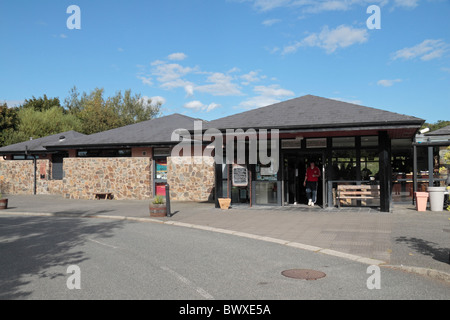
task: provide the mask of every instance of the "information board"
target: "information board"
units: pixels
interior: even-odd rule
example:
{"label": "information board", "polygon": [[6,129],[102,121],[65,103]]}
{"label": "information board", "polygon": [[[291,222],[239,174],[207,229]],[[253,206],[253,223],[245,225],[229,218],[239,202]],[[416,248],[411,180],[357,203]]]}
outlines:
{"label": "information board", "polygon": [[232,172],[232,178],[233,186],[247,186],[248,184],[248,171],[246,167],[241,165],[233,165]]}

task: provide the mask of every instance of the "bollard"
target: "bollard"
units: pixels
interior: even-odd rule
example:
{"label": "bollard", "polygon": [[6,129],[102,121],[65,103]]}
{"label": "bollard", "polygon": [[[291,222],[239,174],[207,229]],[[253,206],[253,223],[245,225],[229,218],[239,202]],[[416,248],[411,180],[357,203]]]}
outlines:
{"label": "bollard", "polygon": [[166,215],[167,217],[171,217],[170,200],[170,188],[169,184],[166,183],[165,187],[166,197]]}

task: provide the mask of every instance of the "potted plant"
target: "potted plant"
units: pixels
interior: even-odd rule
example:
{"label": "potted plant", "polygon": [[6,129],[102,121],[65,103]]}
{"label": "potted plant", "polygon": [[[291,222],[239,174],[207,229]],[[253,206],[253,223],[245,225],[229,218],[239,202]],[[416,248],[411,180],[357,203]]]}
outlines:
{"label": "potted plant", "polygon": [[159,195],[154,198],[150,204],[149,208],[150,210],[150,216],[153,217],[165,217],[167,213],[166,205],[164,197],[163,197]]}
{"label": "potted plant", "polygon": [[0,176],[0,210],[7,209],[8,204],[8,200],[7,198],[3,198],[2,192],[2,188],[3,184],[4,176]]}
{"label": "potted plant", "polygon": [[221,209],[225,209],[225,210],[229,208],[231,202],[231,198],[218,198]]}

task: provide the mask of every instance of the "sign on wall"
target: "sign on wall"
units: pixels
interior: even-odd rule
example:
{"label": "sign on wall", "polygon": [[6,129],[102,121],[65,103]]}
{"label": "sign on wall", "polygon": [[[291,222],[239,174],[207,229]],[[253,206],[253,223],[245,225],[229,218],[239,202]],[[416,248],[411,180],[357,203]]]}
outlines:
{"label": "sign on wall", "polygon": [[232,170],[232,180],[233,186],[247,186],[248,184],[248,171],[246,167],[241,165],[238,165],[234,164]]}

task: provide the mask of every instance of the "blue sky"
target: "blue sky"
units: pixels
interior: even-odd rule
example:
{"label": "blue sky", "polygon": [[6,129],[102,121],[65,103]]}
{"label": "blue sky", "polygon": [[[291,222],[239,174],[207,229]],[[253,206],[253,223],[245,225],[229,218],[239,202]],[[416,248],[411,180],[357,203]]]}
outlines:
{"label": "blue sky", "polygon": [[[179,113],[210,120],[308,94],[346,101],[422,118],[429,122],[450,119],[450,0],[215,0],[113,1],[71,0],[9,1],[1,0],[0,5],[0,100],[13,105],[33,96],[59,97],[62,102],[74,85],[81,92],[103,87],[107,96],[126,89],[161,102],[164,114]],[[366,12],[369,5],[378,5],[381,15],[381,29],[368,29],[366,22],[372,14]],[[72,13],[65,12],[71,4],[80,7],[80,29],[69,29],[66,24]]]}

